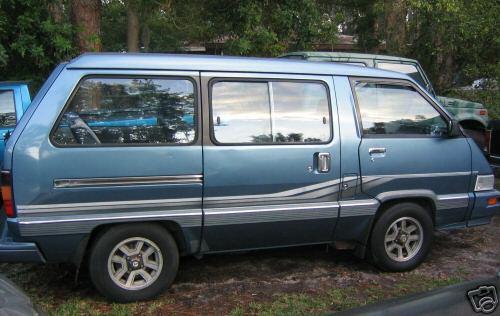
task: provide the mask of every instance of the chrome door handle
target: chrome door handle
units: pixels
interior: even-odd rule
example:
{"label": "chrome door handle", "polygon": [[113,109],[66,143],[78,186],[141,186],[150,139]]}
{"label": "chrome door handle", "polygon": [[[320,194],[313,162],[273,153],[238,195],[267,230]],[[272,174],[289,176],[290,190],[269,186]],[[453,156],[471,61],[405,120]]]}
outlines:
{"label": "chrome door handle", "polygon": [[385,154],[386,152],[386,148],[369,148],[369,151],[368,151],[370,155],[379,154]]}
{"label": "chrome door handle", "polygon": [[331,158],[330,153],[318,153],[317,156],[317,164],[318,172],[322,173],[326,173],[329,172],[331,163]]}

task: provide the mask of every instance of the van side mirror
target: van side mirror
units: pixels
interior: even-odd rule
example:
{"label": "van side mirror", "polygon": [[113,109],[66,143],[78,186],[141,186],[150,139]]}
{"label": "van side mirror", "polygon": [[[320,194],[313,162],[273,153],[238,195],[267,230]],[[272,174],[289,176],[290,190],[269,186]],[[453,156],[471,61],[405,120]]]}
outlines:
{"label": "van side mirror", "polygon": [[453,137],[462,136],[462,134],[459,123],[458,122],[454,120],[450,120],[448,124],[448,131],[447,136],[449,137]]}

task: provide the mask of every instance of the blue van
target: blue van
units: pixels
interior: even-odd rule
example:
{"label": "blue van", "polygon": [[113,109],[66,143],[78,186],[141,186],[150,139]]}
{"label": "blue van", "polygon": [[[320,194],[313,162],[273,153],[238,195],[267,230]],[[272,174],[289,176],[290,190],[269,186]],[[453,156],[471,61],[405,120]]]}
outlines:
{"label": "blue van", "polygon": [[87,264],[94,286],[109,299],[122,302],[149,299],[169,287],[176,275],[180,256],[313,244],[328,244],[351,249],[360,257],[369,256],[376,266],[386,271],[406,271],[419,265],[429,252],[434,230],[468,227],[488,223],[499,207],[499,192],[495,190],[492,171],[481,151],[431,95],[405,74],[358,66],[278,59],[146,54],[85,54],[56,68],[39,92],[8,141],[2,173],[2,192],[7,219],[0,244],[0,262],[72,262],[76,265]]}

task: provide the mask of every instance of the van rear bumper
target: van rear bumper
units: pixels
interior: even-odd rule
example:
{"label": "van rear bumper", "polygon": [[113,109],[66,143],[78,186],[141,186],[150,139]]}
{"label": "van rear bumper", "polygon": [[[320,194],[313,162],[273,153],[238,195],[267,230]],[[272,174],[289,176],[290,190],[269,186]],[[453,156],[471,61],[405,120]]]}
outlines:
{"label": "van rear bumper", "polygon": [[[467,224],[467,226],[475,226],[489,223],[492,217],[496,215],[500,215],[500,191],[494,190],[489,191],[479,192],[474,192],[475,198],[474,206]],[[488,200],[496,197],[496,204],[488,205]]]}
{"label": "van rear bumper", "polygon": [[17,242],[2,240],[0,240],[0,262],[24,262],[41,263],[45,263],[45,260],[35,243]]}
{"label": "van rear bumper", "polygon": [[13,241],[9,233],[4,216],[0,216],[0,262],[24,262],[41,263],[45,263],[46,261],[44,257],[40,251],[35,243],[25,242],[17,242]]}

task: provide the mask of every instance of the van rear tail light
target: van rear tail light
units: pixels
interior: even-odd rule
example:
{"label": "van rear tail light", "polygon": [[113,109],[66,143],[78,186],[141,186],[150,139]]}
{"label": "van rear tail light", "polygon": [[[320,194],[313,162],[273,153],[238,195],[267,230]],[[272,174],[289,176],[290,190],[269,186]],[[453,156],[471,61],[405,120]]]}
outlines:
{"label": "van rear tail light", "polygon": [[479,111],[479,115],[484,116],[488,114],[488,111],[485,109]]}
{"label": "van rear tail light", "polygon": [[3,204],[7,217],[15,217],[14,205],[12,195],[12,177],[10,172],[8,171],[2,171],[1,174],[1,190],[3,202]]}

